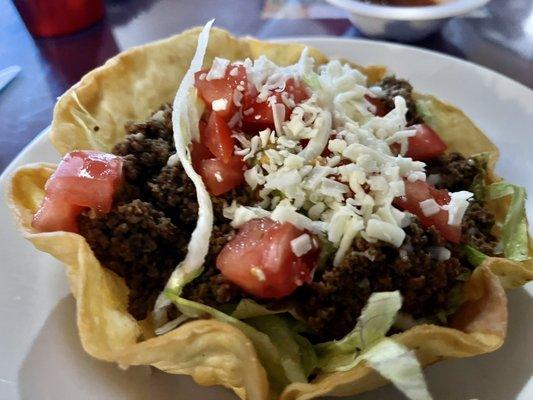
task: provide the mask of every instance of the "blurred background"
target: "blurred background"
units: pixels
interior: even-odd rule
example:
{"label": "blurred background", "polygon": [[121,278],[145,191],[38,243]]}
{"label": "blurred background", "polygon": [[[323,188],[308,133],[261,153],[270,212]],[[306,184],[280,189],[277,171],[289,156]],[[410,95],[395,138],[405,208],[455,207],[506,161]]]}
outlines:
{"label": "blurred background", "polygon": [[[355,0],[200,0],[0,0],[0,173],[20,150],[51,122],[52,112],[56,98],[76,82],[88,71],[104,63],[106,59],[130,47],[169,36],[196,25],[203,25],[208,19],[216,18],[216,25],[231,31],[236,35],[251,35],[261,38],[308,36],[376,37],[394,41],[409,40],[411,45],[445,53],[480,64],[504,74],[531,88],[533,84],[533,0],[447,0],[450,4],[447,16],[459,15],[454,18],[440,18],[423,28],[430,31],[437,29],[435,33],[425,32],[406,38],[404,34],[423,25],[423,19],[431,19],[429,6],[418,14],[417,21],[409,21],[413,12],[402,7],[391,11],[389,6],[362,4]],[[394,17],[405,12],[404,22],[362,18],[358,13],[382,15],[380,7]],[[365,0],[372,3],[390,3],[396,0]],[[398,0],[402,3],[422,0]],[[424,0],[429,2],[446,0]]]}

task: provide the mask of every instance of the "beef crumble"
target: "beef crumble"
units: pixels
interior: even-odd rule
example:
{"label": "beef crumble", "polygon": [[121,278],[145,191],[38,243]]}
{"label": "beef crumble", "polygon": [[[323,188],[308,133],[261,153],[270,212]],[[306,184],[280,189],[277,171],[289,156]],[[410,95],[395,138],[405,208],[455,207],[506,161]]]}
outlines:
{"label": "beef crumble", "polygon": [[226,243],[236,234],[229,224],[223,224],[214,226],[210,240],[210,249],[205,264],[205,269],[201,275],[184,287],[182,296],[190,300],[216,307],[222,304],[233,303],[237,302],[242,298],[244,294],[240,288],[226,279],[216,267],[216,258]]}
{"label": "beef crumble", "polygon": [[[91,212],[83,213],[79,220],[80,230],[103,265],[123,277],[130,290],[128,311],[137,319],[144,319],[152,308],[157,297],[177,263],[184,257],[191,233],[196,223],[198,208],[194,186],[180,165],[166,166],[168,159],[175,151],[172,135],[170,106],[164,106],[147,121],[126,126],[127,136],[115,146],[113,153],[124,157],[124,182],[116,196],[112,210],[109,214],[101,215]],[[461,247],[445,242],[434,228],[425,230],[415,221],[406,231],[406,239],[400,250],[381,242],[371,244],[360,238],[354,241],[351,250],[339,266],[333,267],[332,256],[316,272],[312,283],[297,290],[287,299],[265,303],[273,309],[291,303],[321,341],[341,337],[352,329],[370,294],[375,291],[400,290],[404,298],[403,310],[416,318],[429,316],[447,307],[450,294],[462,281],[469,268]],[[186,298],[220,308],[225,304],[234,304],[247,295],[237,286],[228,281],[216,268],[216,258],[222,248],[236,233],[222,214],[223,206],[234,200],[243,205],[256,203],[257,195],[245,185],[219,197],[213,197],[214,225],[204,272],[197,278],[185,286],[182,295]],[[479,172],[479,166],[456,152],[428,162],[428,174],[438,174],[441,181],[436,185],[455,191],[468,189]],[[471,244],[485,253],[492,254],[497,240],[489,233],[495,221],[479,202],[473,202],[464,217],[463,242]],[[390,107],[394,96],[401,95],[406,98],[411,123],[420,122],[411,95],[411,86],[405,81],[389,77],[382,82],[384,96]],[[434,259],[435,247],[447,247],[451,252],[451,257],[443,262]]]}
{"label": "beef crumble", "polygon": [[433,248],[448,246],[434,227],[425,230],[415,222],[405,229],[406,237],[402,246],[398,249],[384,242],[370,243],[362,238],[357,238],[341,263],[336,267],[329,263],[315,272],[314,280],[310,285],[300,288],[295,297],[296,309],[321,340],[339,339],[352,330],[362,309],[372,292],[399,290],[403,297],[402,310],[416,318],[433,315],[435,311],[447,308],[448,294],[458,282],[457,278],[468,270],[457,257],[452,257],[444,261],[437,261],[432,255]]}
{"label": "beef crumble", "polygon": [[387,76],[378,84],[382,89],[383,93],[379,96],[384,102],[386,107],[389,111],[395,108],[394,101],[394,97],[401,96],[405,99],[407,108],[406,121],[407,119],[407,126],[423,122],[417,111],[415,103],[412,96],[413,89],[410,83],[406,80],[398,79],[394,76]]}
{"label": "beef crumble", "polygon": [[462,226],[462,233],[461,242],[469,245],[489,256],[495,256],[499,253],[496,252],[498,240],[491,232],[495,224],[494,216],[490,212],[485,209],[480,201],[474,201],[470,203],[463,219]]}
{"label": "beef crumble", "polygon": [[103,265],[124,278],[129,290],[129,299],[128,310],[136,319],[144,319],[152,308],[158,295],[162,290],[174,268],[183,258],[193,229],[196,223],[198,208],[195,188],[181,166],[166,166],[168,159],[175,151],[172,135],[171,108],[165,105],[144,123],[127,123],[125,138],[114,147],[113,153],[122,156],[124,160],[123,169],[124,181],[114,200],[113,208],[110,213],[104,215],[91,212],[82,214],[79,219],[80,232],[87,240],[96,256]]}
{"label": "beef crumble", "polygon": [[80,233],[84,236],[96,256],[104,266],[124,278],[130,291],[128,309],[129,313],[137,319],[144,319],[177,263],[184,257],[184,250],[187,244],[187,237],[162,212],[157,210],[149,203],[136,199],[129,203],[119,205],[107,214],[98,214],[91,211],[83,213],[79,219]]}
{"label": "beef crumble", "polygon": [[435,186],[440,189],[446,189],[452,192],[463,190],[468,190],[472,185],[476,176],[480,173],[481,169],[477,162],[473,159],[467,159],[461,154],[456,152],[452,152],[428,161],[426,167],[427,176],[432,175],[436,176]]}
{"label": "beef crumble", "polygon": [[[124,180],[115,197],[112,210],[109,214],[84,213],[79,219],[80,232],[86,239],[102,265],[124,278],[129,290],[129,312],[138,320],[144,319],[152,308],[158,295],[164,287],[173,270],[186,254],[186,249],[197,220],[198,206],[194,185],[186,174],[181,165],[167,166],[168,157],[175,153],[172,130],[170,105],[164,105],[145,122],[126,124],[126,137],[113,148],[113,154],[122,156],[124,160],[123,169]],[[222,218],[223,205],[236,199],[240,204],[250,204],[256,195],[246,187],[232,190],[223,196],[212,199],[215,216],[215,224],[206,263],[207,269],[201,276],[201,281],[209,282],[214,291],[212,297],[220,303],[232,301],[241,290],[223,278],[214,267],[216,257],[233,232],[228,220]],[[198,284],[198,294],[206,290],[207,286]]]}

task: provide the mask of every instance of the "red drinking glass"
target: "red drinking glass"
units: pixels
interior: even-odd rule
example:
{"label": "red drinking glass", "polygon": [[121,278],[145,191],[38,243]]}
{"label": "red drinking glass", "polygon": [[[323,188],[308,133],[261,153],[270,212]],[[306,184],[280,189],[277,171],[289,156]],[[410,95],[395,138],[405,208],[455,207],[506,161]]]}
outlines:
{"label": "red drinking glass", "polygon": [[29,31],[35,36],[48,37],[68,34],[82,29],[91,25],[101,19],[104,13],[104,5],[102,0],[13,0],[13,1]]}

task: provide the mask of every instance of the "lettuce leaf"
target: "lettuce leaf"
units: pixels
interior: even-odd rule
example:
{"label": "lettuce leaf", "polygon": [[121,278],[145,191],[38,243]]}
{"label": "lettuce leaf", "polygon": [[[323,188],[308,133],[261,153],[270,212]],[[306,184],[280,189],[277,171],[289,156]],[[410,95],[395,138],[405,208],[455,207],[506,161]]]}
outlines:
{"label": "lettuce leaf", "polygon": [[416,111],[420,116],[425,123],[433,127],[435,126],[435,117],[431,110],[431,101],[429,100],[417,99],[415,102]]}
{"label": "lettuce leaf", "polygon": [[172,121],[173,135],[176,151],[168,160],[169,165],[181,164],[184,170],[195,186],[199,209],[197,223],[191,235],[185,258],[173,271],[165,286],[165,291],[160,294],[156,302],[154,310],[156,314],[165,307],[169,305],[169,301],[164,292],[170,290],[179,295],[184,285],[198,276],[201,272],[204,261],[209,249],[209,239],[211,234],[213,222],[213,213],[211,199],[201,177],[197,174],[192,165],[189,148],[192,138],[199,136],[198,123],[200,119],[200,114],[197,109],[197,98],[194,91],[194,74],[202,68],[211,30],[214,19],[207,22],[199,34],[196,50],[189,67],[182,79],[173,101]]}
{"label": "lettuce leaf", "polygon": [[[201,318],[207,315],[238,328],[252,341],[261,362],[267,372],[273,391],[280,393],[290,382],[307,382],[310,374],[318,368],[324,372],[345,371],[364,361],[395,385],[401,391],[412,400],[426,400],[431,398],[425,383],[420,366],[413,352],[385,336],[392,325],[401,306],[401,297],[398,291],[390,292],[374,293],[370,298],[360,317],[354,330],[341,340],[323,343],[313,346],[301,333],[307,330],[306,326],[295,319],[287,313],[277,315],[251,300],[247,300],[238,305],[231,316],[211,307],[181,298],[171,291],[166,291],[167,296],[185,316],[192,318]],[[247,316],[242,322],[234,316]]]}
{"label": "lettuce leaf", "polygon": [[351,369],[360,361],[358,357],[361,352],[371,347],[378,341],[384,338],[389,329],[393,324],[402,302],[400,294],[397,290],[393,292],[382,292],[372,294],[369,299],[359,318],[355,328],[342,339],[323,343],[315,345],[318,359],[318,366],[323,372],[346,371]]}
{"label": "lettuce leaf", "polygon": [[[265,315],[247,319],[245,322],[211,307],[179,297],[171,291],[167,291],[165,295],[177,306],[181,313],[191,318],[201,318],[207,315],[240,329],[252,342],[260,360],[268,375],[274,390],[280,391],[291,382],[307,382],[307,377],[314,368],[313,361],[313,355],[308,351],[313,348],[308,341],[291,328],[289,323],[279,316],[275,315]],[[263,307],[257,304],[258,307]]]}
{"label": "lettuce leaf", "polygon": [[476,267],[482,263],[487,257],[487,255],[486,255],[474,247],[465,244],[463,246],[468,262],[475,267]]}
{"label": "lettuce leaf", "polygon": [[385,336],[394,322],[397,314],[401,307],[402,300],[399,291],[375,293],[371,295],[359,318],[354,330],[338,341],[333,341],[315,345],[318,359],[318,368],[324,372],[348,371],[364,361],[384,377],[390,381],[411,400],[430,400],[431,396],[428,390],[423,376],[421,367],[414,353],[404,346]]}
{"label": "lettuce leaf", "polygon": [[[279,352],[280,361],[285,371],[290,382],[307,382],[307,377],[317,364],[313,358],[314,352],[312,346],[309,341],[302,336],[298,335],[295,331],[291,330],[288,324],[283,317],[272,315],[264,315],[248,319],[247,318],[246,322],[261,332],[265,333],[270,339]],[[305,367],[302,358],[305,360]]]}
{"label": "lettuce leaf", "polygon": [[270,310],[252,300],[248,299],[242,299],[231,314],[231,316],[240,320],[250,318],[270,315],[282,313],[287,311],[286,309],[278,310]]}
{"label": "lettuce leaf", "polygon": [[488,186],[488,198],[493,199],[497,199],[511,195],[511,199],[505,219],[501,228],[501,244],[502,242],[505,257],[511,260],[518,261],[523,261],[529,258],[528,237],[528,228],[525,207],[526,192],[524,188],[504,182],[497,182]]}
{"label": "lettuce leaf", "polygon": [[[307,382],[307,378],[316,367],[317,363],[316,353],[311,343],[304,337],[299,334],[310,329],[303,323],[288,315],[289,309],[274,310],[270,310],[250,299],[242,299],[231,314],[232,317],[239,319],[244,319],[246,323],[250,324],[260,331],[267,334],[272,340],[274,345],[279,349],[281,354],[286,354],[290,357],[282,357],[282,364],[284,360],[289,367],[297,359],[302,368],[291,368],[291,370],[302,370],[305,381],[298,375],[300,371],[293,377],[299,381]],[[286,314],[284,315],[278,315],[274,316],[274,314]]]}
{"label": "lettuce leaf", "polygon": [[407,397],[412,400],[430,400],[432,397],[428,390],[422,371],[422,369],[414,352],[410,350],[401,344],[391,339],[385,338],[362,354],[360,358],[364,360],[385,378],[389,380]]}
{"label": "lettuce leaf", "polygon": [[308,87],[314,91],[320,90],[321,86],[321,85],[318,74],[314,72],[310,72],[302,76],[303,81]]}
{"label": "lettuce leaf", "polygon": [[475,199],[482,201],[486,200],[487,192],[487,188],[486,179],[487,173],[488,163],[490,159],[490,153],[484,152],[472,156],[471,158],[475,161],[480,170],[480,172],[475,176],[472,184],[469,189],[474,195]]}

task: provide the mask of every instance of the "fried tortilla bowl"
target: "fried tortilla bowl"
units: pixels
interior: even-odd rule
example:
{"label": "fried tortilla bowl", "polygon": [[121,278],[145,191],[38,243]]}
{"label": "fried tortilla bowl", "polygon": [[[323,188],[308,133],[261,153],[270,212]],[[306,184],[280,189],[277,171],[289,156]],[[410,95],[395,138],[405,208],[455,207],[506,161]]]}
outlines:
{"label": "fried tortilla bowl", "polygon": [[[199,385],[222,385],[233,390],[241,399],[265,399],[279,394],[269,393],[267,375],[250,340],[237,328],[213,319],[188,322],[161,336],[155,337],[148,319],[139,323],[127,312],[128,290],[123,279],[101,265],[82,236],[65,232],[37,233],[31,226],[32,218],[43,198],[45,182],[55,169],[55,165],[42,163],[21,167],[12,176],[8,200],[23,234],[38,249],[52,255],[66,265],[72,293],[77,300],[77,322],[82,345],[89,354],[98,359],[118,363],[122,368],[134,365],[150,365],[169,373],[191,375]],[[171,101],[195,51],[199,29],[194,29],[168,39],[129,50],[111,59],[103,66],[91,72],[61,97],[55,108],[50,139],[61,155],[75,149],[94,149],[108,151],[126,135],[123,126],[127,121],[144,119],[163,103]],[[504,342],[507,326],[507,301],[504,288],[516,288],[533,279],[533,261],[514,262],[501,258],[489,258],[474,270],[462,293],[463,303],[451,320],[451,326],[419,325],[392,337],[415,351],[421,364],[425,366],[446,358],[468,357],[496,350]],[[497,149],[461,111],[430,96],[416,94],[416,100],[424,103],[432,116],[430,123],[452,150],[468,155],[489,152],[489,168],[493,168],[498,155]],[[320,374],[309,383],[292,383],[279,395],[281,399],[308,399],[325,395],[343,396],[360,393],[384,385],[386,381],[362,362],[350,371]],[[215,56],[236,60],[264,55],[280,65],[288,65],[297,61],[303,46],[294,44],[273,44],[249,38],[236,39],[223,30],[212,29],[205,63],[208,67]],[[505,216],[509,201],[504,198],[490,202],[490,207],[500,222]],[[380,80],[386,70],[381,67],[362,68],[371,82]],[[319,64],[325,62],[327,58],[314,49],[309,51]],[[487,181],[499,180],[494,174],[488,173]]]}

